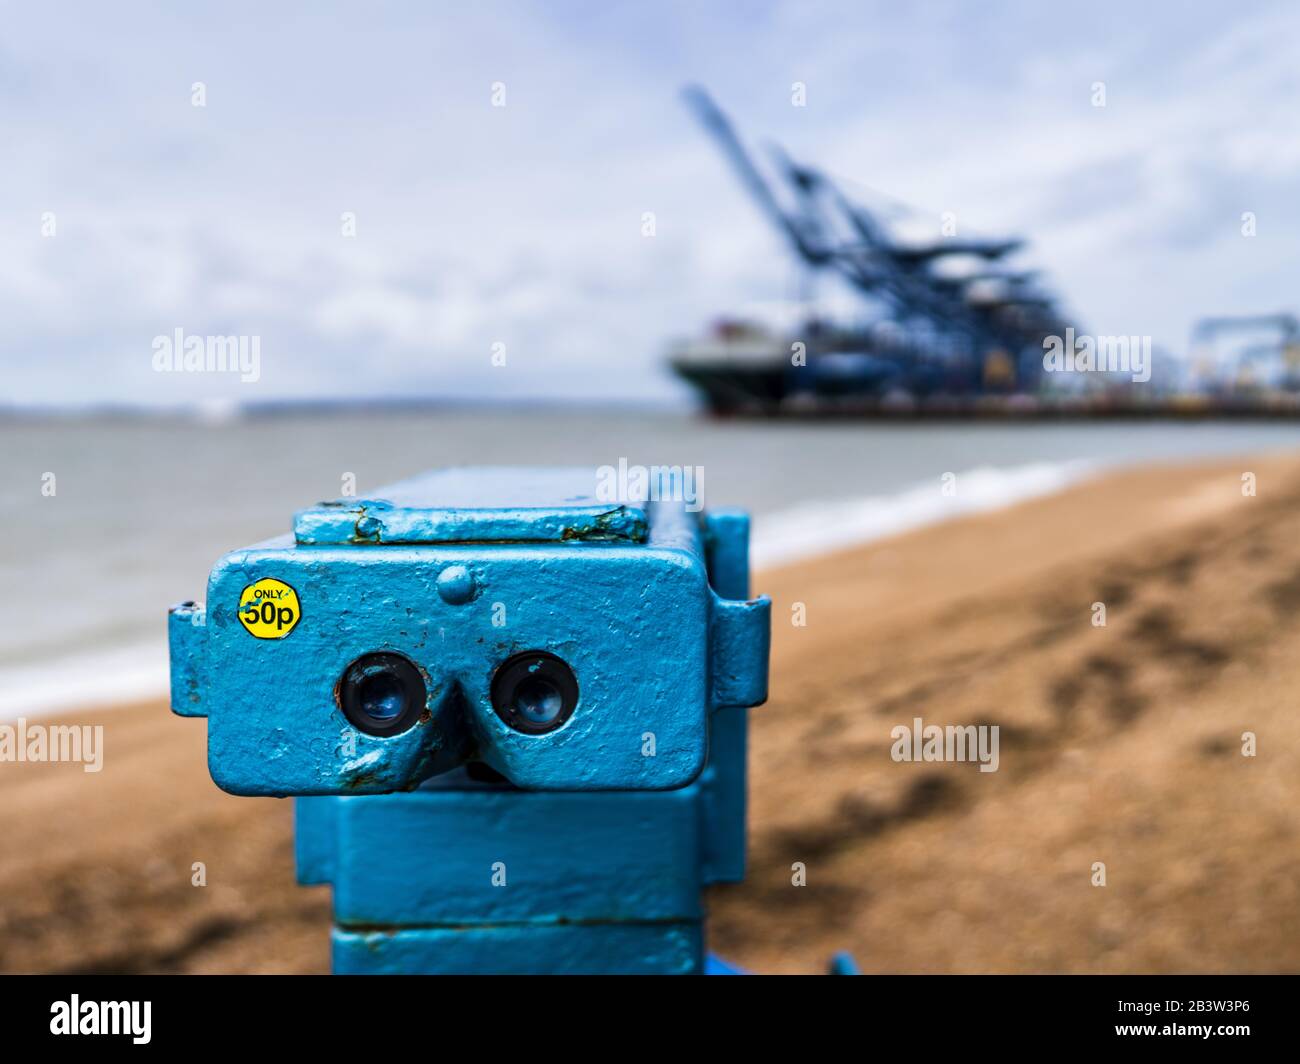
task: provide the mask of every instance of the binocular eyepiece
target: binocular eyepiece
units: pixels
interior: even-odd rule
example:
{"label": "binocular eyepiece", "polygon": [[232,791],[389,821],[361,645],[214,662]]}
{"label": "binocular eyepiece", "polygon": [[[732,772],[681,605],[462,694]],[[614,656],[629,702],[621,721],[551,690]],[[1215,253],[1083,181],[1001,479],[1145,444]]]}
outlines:
{"label": "binocular eyepiece", "polygon": [[569,666],[559,657],[544,651],[532,651],[515,655],[502,663],[495,672],[490,687],[493,707],[498,716],[511,728],[524,734],[539,735],[556,730],[568,720],[578,703],[579,691],[577,680]]}
{"label": "binocular eyepiece", "polygon": [[[393,736],[407,731],[427,716],[428,688],[421,670],[405,656],[390,652],[376,652],[363,655],[352,662],[342,676],[338,690],[338,703],[345,717],[355,728],[371,736]],[[515,654],[496,667],[490,686],[492,706],[499,718],[513,730],[529,735],[541,735],[558,729],[570,718],[579,701],[579,687],[573,671],[561,658],[544,650]]]}
{"label": "binocular eyepiece", "polygon": [[412,728],[426,711],[428,691],[423,675],[409,659],[397,653],[379,652],[364,655],[351,663],[342,677],[339,689],[339,705],[348,721],[360,731],[372,736],[389,736],[402,733]]}

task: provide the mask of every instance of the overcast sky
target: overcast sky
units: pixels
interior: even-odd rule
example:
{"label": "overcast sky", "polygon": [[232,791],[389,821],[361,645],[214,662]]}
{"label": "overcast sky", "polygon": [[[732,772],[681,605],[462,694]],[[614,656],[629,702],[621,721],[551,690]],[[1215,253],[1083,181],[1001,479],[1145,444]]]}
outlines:
{"label": "overcast sky", "polygon": [[[1023,263],[1043,267],[1082,325],[1096,333],[1146,334],[1179,351],[1198,315],[1300,308],[1300,5],[1244,3],[701,3],[606,3],[2,4],[0,47],[0,401],[50,403],[398,395],[666,397],[678,392],[659,365],[668,339],[700,330],[716,314],[773,304],[794,291],[791,258],[679,99],[685,82],[704,83],[752,142],[772,139],[841,177],[917,207],[922,222],[955,211],[960,229],[1023,232],[1034,242]],[[260,336],[261,380],[153,372],[153,341],[181,327],[186,333]],[[794,81],[806,83],[806,107],[791,106]],[[1245,211],[1256,213],[1257,236],[1241,236]],[[342,213],[355,213],[356,237],[342,236]],[[506,367],[491,366],[494,343],[505,343]],[[656,235],[642,236],[643,212],[654,211]],[[203,82],[207,106],[192,106],[193,83]],[[493,83],[504,84],[506,107],[492,107]],[[1106,106],[1093,107],[1094,83],[1105,82]]]}

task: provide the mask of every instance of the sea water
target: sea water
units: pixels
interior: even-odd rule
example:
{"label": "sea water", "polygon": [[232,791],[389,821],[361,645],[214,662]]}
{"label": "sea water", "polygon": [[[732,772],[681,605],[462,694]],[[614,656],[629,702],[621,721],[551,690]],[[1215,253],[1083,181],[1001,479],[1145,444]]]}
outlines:
{"label": "sea water", "polygon": [[5,616],[0,628],[0,720],[156,696],[167,689],[166,610],[173,602],[202,598],[212,562],[226,551],[288,531],[294,510],[345,494],[353,482],[359,494],[429,468],[450,465],[689,465],[705,471],[706,504],[745,506],[754,516],[754,562],[767,567],[1053,491],[1108,466],[1300,447],[1300,426],[1278,423],[921,423],[714,421],[688,414],[630,409],[468,408],[417,410],[398,407],[353,411],[294,410],[207,418],[172,416],[8,416],[0,420],[0,586]]}

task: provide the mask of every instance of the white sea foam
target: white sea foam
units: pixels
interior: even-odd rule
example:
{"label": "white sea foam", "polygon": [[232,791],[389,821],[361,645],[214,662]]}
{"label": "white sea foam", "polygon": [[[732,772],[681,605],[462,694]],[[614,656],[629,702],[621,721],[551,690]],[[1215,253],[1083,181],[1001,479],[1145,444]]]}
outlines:
{"label": "white sea foam", "polygon": [[70,710],[96,709],[148,699],[165,698],[169,689],[168,653],[166,637],[163,633],[156,642],[95,650],[51,660],[41,660],[0,668],[0,721],[11,721],[21,716],[30,718]]}
{"label": "white sea foam", "polygon": [[1006,468],[980,467],[956,473],[954,493],[944,495],[940,476],[897,493],[854,498],[807,502],[767,515],[755,521],[750,560],[755,569],[766,569],[876,540],[968,514],[997,510],[1021,501],[1057,492],[1092,473],[1097,467],[1084,459],[1061,462],[1044,462]]}

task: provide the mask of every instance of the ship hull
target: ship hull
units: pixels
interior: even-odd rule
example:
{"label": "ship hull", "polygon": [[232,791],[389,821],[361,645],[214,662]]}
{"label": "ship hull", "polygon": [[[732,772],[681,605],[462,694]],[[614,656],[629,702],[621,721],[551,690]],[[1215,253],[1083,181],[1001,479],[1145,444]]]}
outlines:
{"label": "ship hull", "polygon": [[674,371],[697,390],[711,414],[728,417],[855,418],[876,419],[1126,419],[1300,419],[1300,393],[1276,391],[1225,396],[1209,396],[1167,393],[1148,396],[1129,393],[1074,396],[1016,393],[998,394],[963,392],[941,388],[927,395],[913,396],[883,387],[880,382],[859,382],[859,386],[810,390],[792,388],[791,374],[784,364],[738,366],[730,362],[711,363],[693,360],[688,363],[672,362]]}

